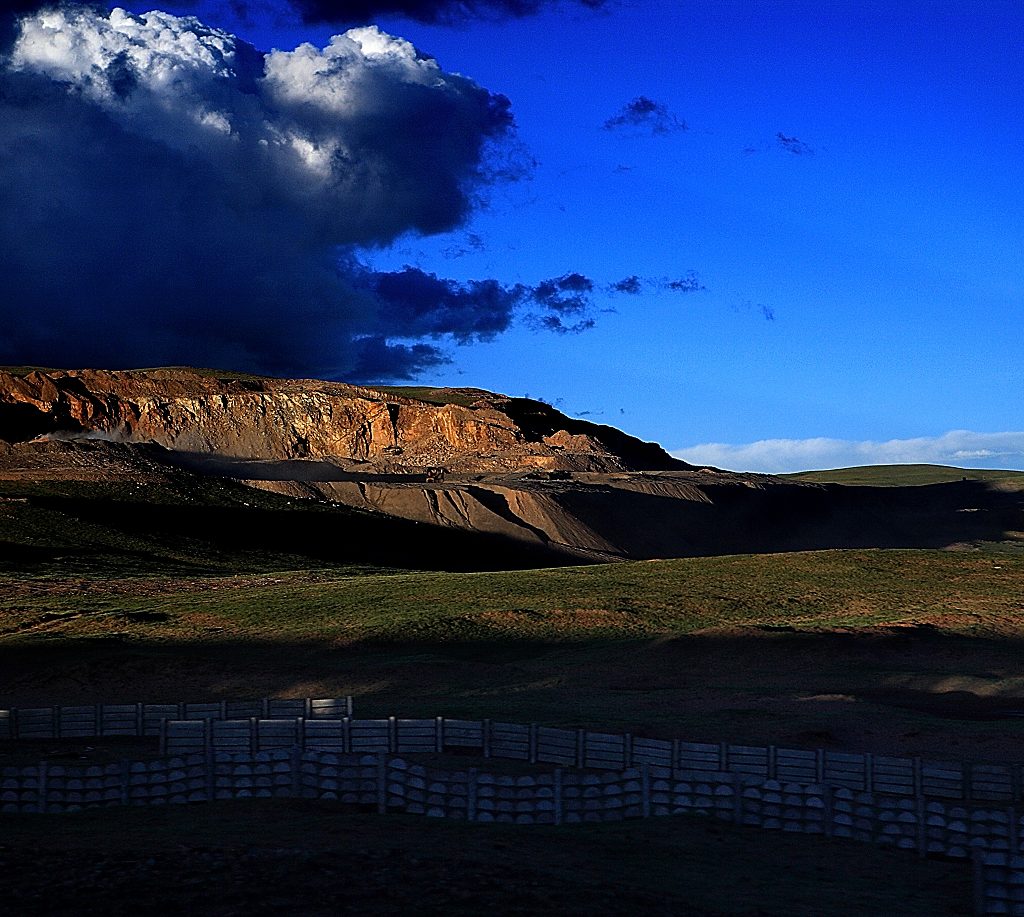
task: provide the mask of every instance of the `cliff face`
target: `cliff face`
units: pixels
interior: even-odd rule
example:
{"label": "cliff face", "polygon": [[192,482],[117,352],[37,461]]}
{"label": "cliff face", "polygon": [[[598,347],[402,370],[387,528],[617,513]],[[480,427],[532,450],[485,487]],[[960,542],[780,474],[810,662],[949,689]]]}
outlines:
{"label": "cliff face", "polygon": [[228,477],[282,495],[344,504],[370,514],[347,517],[346,526],[399,519],[421,524],[423,545],[435,545],[442,529],[482,536],[476,549],[500,567],[501,554],[563,562],[568,558],[590,561],[848,547],[938,547],[1020,541],[1024,525],[1024,491],[1005,493],[977,482],[905,488],[864,488],[795,483],[772,477],[693,468],[618,430],[568,418],[544,403],[468,389],[377,389],[306,380],[279,380],[174,369],[132,372],[64,371],[0,374],[0,481],[129,482],[143,493],[153,483],[188,492],[204,476]]}
{"label": "cliff face", "polygon": [[188,370],[120,371],[37,371],[21,377],[0,371],[0,437],[11,443],[36,439],[101,439],[125,443],[155,443],[172,451],[250,460],[323,459],[363,466],[363,471],[412,472],[433,468],[466,473],[503,472],[527,468],[573,471],[613,471],[687,468],[654,444],[645,443],[611,428],[571,419],[540,402],[509,398],[474,389],[422,390],[428,401],[396,392],[328,382],[209,375]]}

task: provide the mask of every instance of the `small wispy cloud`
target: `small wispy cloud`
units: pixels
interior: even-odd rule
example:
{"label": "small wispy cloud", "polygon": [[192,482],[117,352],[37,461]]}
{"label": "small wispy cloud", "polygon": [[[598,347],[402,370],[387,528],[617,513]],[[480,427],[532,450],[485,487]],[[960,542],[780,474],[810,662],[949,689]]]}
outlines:
{"label": "small wispy cloud", "polygon": [[774,143],[762,142],[748,144],[741,150],[742,154],[748,157],[763,153],[767,153],[773,150],[780,151],[795,156],[804,156],[809,157],[815,155],[816,149],[800,138],[792,135],[788,135],[780,131],[774,136]]}
{"label": "small wispy cloud", "polygon": [[607,286],[607,292],[631,295],[639,295],[645,292],[658,292],[687,293],[706,291],[707,287],[702,282],[697,272],[690,270],[685,275],[675,278],[662,278],[641,277],[637,275],[631,275],[624,278]]}
{"label": "small wispy cloud", "polygon": [[776,136],[776,140],[779,146],[787,152],[793,155],[813,155],[814,149],[797,137],[793,136],[788,136],[781,132],[777,132]]}
{"label": "small wispy cloud", "polygon": [[675,450],[672,455],[691,464],[717,467],[738,471],[777,473],[881,464],[940,464],[966,467],[1024,469],[1024,431],[985,433],[957,430],[937,436],[880,441],[864,440],[860,441],[820,437],[803,439],[767,439],[745,444],[706,443]]}
{"label": "small wispy cloud", "polygon": [[622,129],[648,131],[652,135],[664,135],[688,130],[687,123],[670,112],[666,105],[641,95],[628,102],[616,115],[606,120],[604,124],[605,130],[614,131]]}

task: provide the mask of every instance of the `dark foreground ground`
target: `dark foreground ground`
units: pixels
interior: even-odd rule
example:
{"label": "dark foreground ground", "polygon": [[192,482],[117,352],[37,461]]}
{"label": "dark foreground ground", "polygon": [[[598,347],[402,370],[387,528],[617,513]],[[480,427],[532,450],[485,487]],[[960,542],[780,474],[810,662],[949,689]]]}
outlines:
{"label": "dark foreground ground", "polygon": [[135,915],[145,913],[255,917],[262,915],[522,915],[543,913],[581,915],[834,915],[970,915],[970,868],[965,863],[918,860],[914,855],[838,840],[764,832],[697,817],[678,817],[589,826],[475,826],[416,817],[360,814],[331,803],[291,800],[254,800],[170,808],[92,810],[64,816],[4,816],[0,852],[3,893],[0,913],[15,915]]}

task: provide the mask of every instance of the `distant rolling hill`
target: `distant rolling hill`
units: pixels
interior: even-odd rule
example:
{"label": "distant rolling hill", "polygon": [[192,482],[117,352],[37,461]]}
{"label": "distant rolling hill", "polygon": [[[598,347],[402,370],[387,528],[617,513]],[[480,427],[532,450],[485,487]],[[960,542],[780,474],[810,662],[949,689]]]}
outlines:
{"label": "distant rolling hill", "polygon": [[948,483],[967,480],[1003,484],[1024,488],[1024,472],[1007,470],[969,469],[930,464],[895,464],[891,465],[873,465],[795,473],[778,476],[791,480],[817,484],[831,483],[855,486],[901,487]]}

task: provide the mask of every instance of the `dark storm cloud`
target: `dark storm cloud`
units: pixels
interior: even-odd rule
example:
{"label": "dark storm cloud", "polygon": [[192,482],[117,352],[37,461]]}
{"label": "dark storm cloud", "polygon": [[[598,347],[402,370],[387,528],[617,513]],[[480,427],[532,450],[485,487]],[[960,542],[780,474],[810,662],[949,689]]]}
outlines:
{"label": "dark storm cloud", "polygon": [[433,345],[421,343],[411,344],[391,343],[383,335],[361,337],[354,341],[355,361],[345,376],[350,382],[367,383],[378,382],[384,379],[411,380],[424,371],[451,363],[451,359],[439,348]]}
{"label": "dark storm cloud", "polygon": [[561,334],[578,333],[595,327],[593,295],[596,283],[575,271],[531,285],[524,284],[504,285],[492,279],[462,282],[442,278],[414,267],[407,266],[396,272],[365,272],[357,284],[372,295],[388,333],[396,337],[447,337],[461,344],[489,340],[508,329],[517,317],[522,317],[529,327]]}
{"label": "dark storm cloud", "polygon": [[582,274],[573,272],[554,279],[543,281],[529,291],[529,297],[540,306],[551,312],[563,315],[583,313],[592,306],[593,281]]}
{"label": "dark storm cloud", "polygon": [[378,305],[381,319],[390,334],[400,337],[437,337],[448,335],[459,343],[488,340],[509,328],[518,307],[522,304],[526,287],[504,287],[494,279],[461,283],[408,266],[398,272],[367,272],[362,279],[362,285],[372,293]]}
{"label": "dark storm cloud", "polygon": [[494,280],[432,296],[424,284],[398,309],[394,284],[368,290],[357,255],[360,247],[387,243],[407,232],[429,233],[456,228],[467,218],[490,144],[503,142],[511,127],[508,101],[420,57],[410,45],[371,28],[345,33],[321,51],[308,46],[264,56],[225,33],[164,14],[135,15],[71,8],[24,18],[19,38],[0,70],[0,266],[4,283],[0,306],[0,362],[116,366],[198,363],[278,373],[366,374],[400,377],[444,358],[434,344],[392,344],[388,337],[445,336],[457,341],[481,338],[507,327],[508,305]]}
{"label": "dark storm cloud", "polygon": [[610,132],[624,129],[648,131],[653,135],[663,135],[688,129],[687,123],[669,112],[666,106],[645,96],[638,96],[625,105],[619,113],[605,121],[604,128]]}

